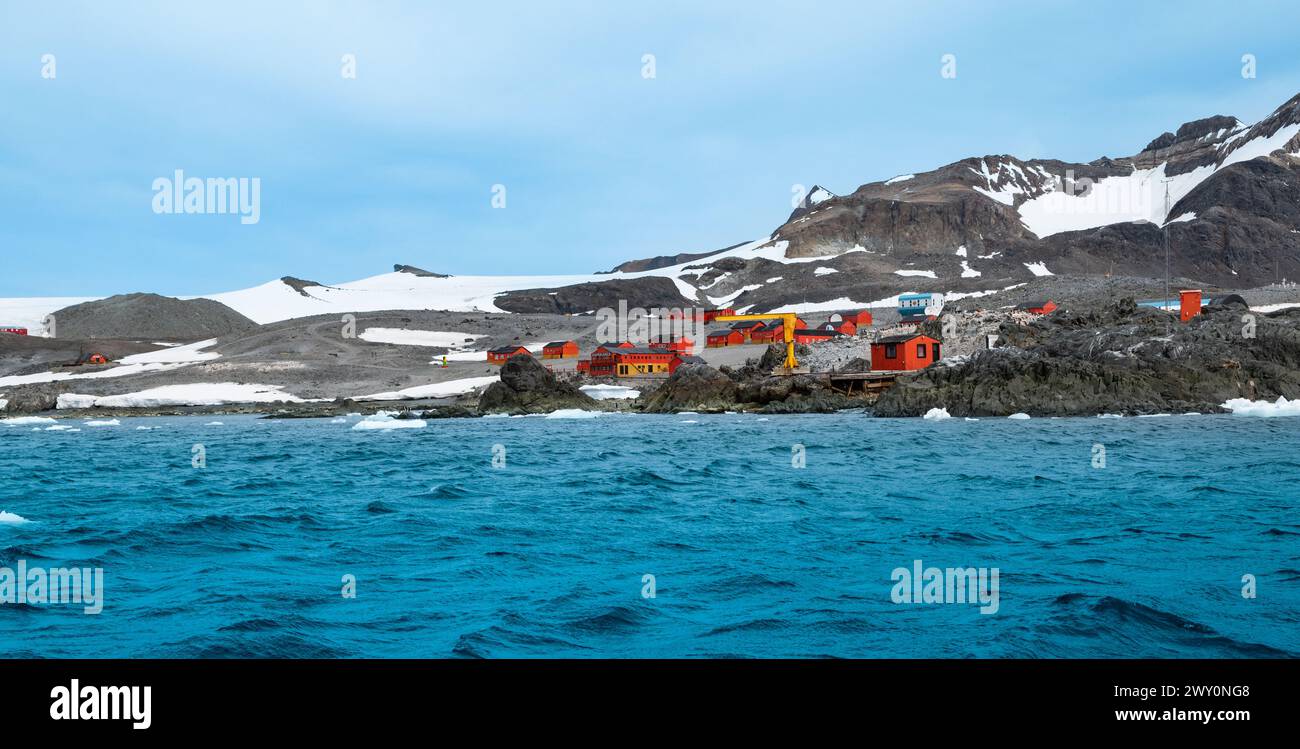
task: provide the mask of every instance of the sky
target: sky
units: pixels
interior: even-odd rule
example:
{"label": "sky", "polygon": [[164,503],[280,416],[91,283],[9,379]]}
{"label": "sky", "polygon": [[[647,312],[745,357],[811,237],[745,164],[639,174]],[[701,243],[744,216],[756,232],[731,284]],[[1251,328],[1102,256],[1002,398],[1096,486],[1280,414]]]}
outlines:
{"label": "sky", "polygon": [[[558,274],[606,270],[627,259],[719,248],[768,235],[788,217],[796,184],[847,194],[862,184],[990,153],[1080,161],[1131,154],[1185,121],[1221,113],[1254,122],[1300,91],[1300,60],[1288,3],[1134,2],[838,2],[379,2],[37,3],[0,1],[0,296],[97,296],[138,291],[190,296],[247,288],[287,274],[331,284],[388,272],[396,262],[451,274]],[[178,171],[189,177],[258,179],[260,201],[256,224],[230,214],[157,213],[154,182]],[[942,76],[945,54],[956,57],[956,77]],[[1256,77],[1241,75],[1246,54],[1256,57]]]}

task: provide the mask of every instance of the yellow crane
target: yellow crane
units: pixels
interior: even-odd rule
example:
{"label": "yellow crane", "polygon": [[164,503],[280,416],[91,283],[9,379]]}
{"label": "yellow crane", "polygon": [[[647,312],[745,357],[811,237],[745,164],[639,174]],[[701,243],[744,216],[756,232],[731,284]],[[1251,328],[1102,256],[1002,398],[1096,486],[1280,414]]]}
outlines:
{"label": "yellow crane", "polygon": [[798,366],[794,351],[794,334],[797,323],[797,315],[793,313],[770,313],[766,314],[720,315],[712,319],[721,322],[727,322],[753,320],[767,320],[778,319],[782,320],[783,334],[786,350],[786,356],[782,367],[789,373],[793,372]]}

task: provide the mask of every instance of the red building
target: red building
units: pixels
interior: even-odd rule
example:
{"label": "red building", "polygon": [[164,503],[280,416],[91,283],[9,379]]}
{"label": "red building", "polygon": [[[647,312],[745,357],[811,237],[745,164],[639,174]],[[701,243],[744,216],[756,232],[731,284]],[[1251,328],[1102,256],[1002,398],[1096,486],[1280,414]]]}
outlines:
{"label": "red building", "polygon": [[738,345],[744,343],[744,334],[740,331],[729,329],[724,330],[719,330],[708,334],[706,338],[706,347],[714,348],[734,345]]}
{"label": "red building", "polygon": [[743,320],[732,324],[731,329],[742,333],[744,343],[752,342],[752,335],[756,332],[761,332],[765,327],[765,323],[758,320]]}
{"label": "red building", "polygon": [[831,330],[847,336],[855,335],[857,331],[857,327],[855,323],[849,320],[833,320],[818,326],[818,330]]}
{"label": "red building", "polygon": [[1185,323],[1193,317],[1201,314],[1202,304],[1202,290],[1180,290],[1180,320]]}
{"label": "red building", "polygon": [[1035,300],[1018,305],[1015,309],[1029,312],[1033,314],[1047,314],[1057,309],[1057,305],[1051,300]]}
{"label": "red building", "polygon": [[693,352],[694,341],[687,337],[683,336],[675,340],[663,341],[654,341],[649,344],[651,348],[661,349],[676,353],[688,355]]}
{"label": "red building", "polygon": [[734,315],[735,313],[733,308],[724,308],[720,309],[704,310],[703,320],[706,324],[714,321],[719,316],[727,316]]}
{"label": "red building", "polygon": [[555,359],[576,358],[579,354],[579,348],[577,343],[573,341],[560,341],[548,343],[543,347],[542,356],[543,359]]}
{"label": "red building", "polygon": [[[594,377],[609,377],[615,375],[615,352],[620,350],[634,347],[632,343],[627,341],[618,343],[604,343],[599,345],[594,349],[586,368],[587,373]],[[583,362],[578,362],[580,368]]]}
{"label": "red building", "polygon": [[820,329],[796,329],[794,333],[794,342],[800,344],[806,344],[824,342],[836,337],[840,337],[842,334],[834,330]]}
{"label": "red building", "polygon": [[669,373],[671,369],[671,362],[680,355],[668,350],[636,346],[613,349],[611,353],[614,366],[614,375],[618,377],[634,377]]}
{"label": "red building", "polygon": [[871,344],[872,370],[899,371],[910,371],[922,369],[939,361],[941,357],[941,346],[938,340],[922,334],[902,334],[880,338]]}
{"label": "red building", "polygon": [[840,314],[841,319],[847,321],[852,322],[856,328],[867,327],[873,325],[873,320],[871,312],[867,310],[861,310],[857,311]]}
{"label": "red building", "polygon": [[[767,323],[762,330],[751,335],[751,341],[757,343],[784,343],[784,322],[778,318]],[[799,318],[796,318],[795,330],[807,329],[809,327],[805,321]]]}
{"label": "red building", "polygon": [[705,360],[698,356],[676,354],[669,363],[669,372],[674,373],[683,364],[691,363],[698,364],[706,364]]}
{"label": "red building", "polygon": [[0,326],[0,333],[6,333],[25,336],[28,335],[28,328],[17,326]]}
{"label": "red building", "polygon": [[487,362],[490,364],[499,365],[504,364],[510,357],[520,354],[529,355],[529,351],[523,345],[511,345],[492,349],[487,352]]}

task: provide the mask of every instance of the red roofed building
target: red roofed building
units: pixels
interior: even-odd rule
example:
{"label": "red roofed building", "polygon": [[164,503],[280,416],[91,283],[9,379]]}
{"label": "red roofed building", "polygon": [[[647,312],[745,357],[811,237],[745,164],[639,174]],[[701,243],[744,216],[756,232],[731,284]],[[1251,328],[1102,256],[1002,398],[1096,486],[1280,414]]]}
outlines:
{"label": "red roofed building", "polygon": [[577,343],[573,341],[559,341],[548,343],[543,347],[542,356],[543,359],[553,359],[576,358],[579,354],[579,348]]}
{"label": "red roofed building", "polygon": [[907,371],[920,370],[941,360],[941,346],[938,340],[922,334],[903,334],[881,338],[871,344],[872,370]]}
{"label": "red roofed building", "polygon": [[[606,377],[615,375],[615,352],[624,349],[633,347],[632,343],[627,341],[618,343],[604,343],[599,345],[594,349],[587,366],[588,373],[594,377]],[[579,368],[583,364],[579,362]]]}
{"label": "red roofed building", "polygon": [[703,316],[703,322],[710,323],[714,321],[717,316],[729,316],[735,314],[734,309],[732,308],[722,308],[720,309],[715,309],[705,310]]}
{"label": "red roofed building", "polygon": [[487,362],[490,364],[499,365],[503,364],[511,357],[519,354],[526,355],[531,355],[527,348],[521,345],[511,345],[492,349],[487,352]]}
{"label": "red roofed building", "polygon": [[729,329],[725,329],[709,333],[706,338],[706,347],[712,348],[743,344],[744,342],[744,335],[741,331]]}
{"label": "red roofed building", "polygon": [[683,336],[675,340],[663,341],[654,341],[649,344],[650,348],[662,349],[677,353],[689,355],[693,352],[694,341],[687,337]]}
{"label": "red roofed building", "polygon": [[841,314],[841,319],[852,322],[856,328],[868,327],[873,324],[872,312],[866,310],[860,310]]}

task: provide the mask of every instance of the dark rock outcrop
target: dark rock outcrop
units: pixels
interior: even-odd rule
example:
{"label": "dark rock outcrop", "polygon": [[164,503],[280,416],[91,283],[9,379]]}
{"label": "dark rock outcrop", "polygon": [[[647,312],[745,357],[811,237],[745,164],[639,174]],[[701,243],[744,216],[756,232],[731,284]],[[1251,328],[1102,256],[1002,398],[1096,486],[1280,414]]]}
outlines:
{"label": "dark rock outcrop", "polygon": [[152,341],[180,341],[189,342],[252,331],[258,327],[256,323],[222,303],[209,299],[180,299],[149,293],[133,293],[113,296],[64,308],[54,313],[58,338],[93,339],[130,339]]}
{"label": "dark rock outcrop", "polygon": [[56,408],[58,395],[68,391],[67,385],[63,383],[41,383],[15,387],[5,388],[5,394],[3,399],[7,401],[7,406],[0,411],[9,415],[30,414],[53,410]]}
{"label": "dark rock outcrop", "polygon": [[313,281],[290,276],[284,276],[279,280],[283,283],[296,291],[300,295],[307,297],[311,296],[305,289],[312,287],[322,287],[323,285],[318,282]]}
{"label": "dark rock outcrop", "polygon": [[878,401],[873,410],[879,416],[918,416],[935,407],[946,408],[952,416],[1004,416],[1019,412],[1042,416],[1090,415],[1104,413],[1136,414],[1221,411],[1221,403],[1234,398],[1268,399],[1300,397],[1300,309],[1250,316],[1238,305],[1213,307],[1184,325],[1173,315],[1123,300],[1100,313],[1051,315],[1027,325],[1003,324],[999,334],[1007,345],[975,354],[969,358],[900,378]]}
{"label": "dark rock outcrop", "polygon": [[598,408],[598,402],[583,393],[573,384],[561,381],[532,356],[520,354],[510,358],[501,368],[501,380],[488,386],[479,398],[478,409],[480,413],[544,413],[562,409],[574,408],[592,410]]}
{"label": "dark rock outcrop", "polygon": [[414,266],[403,264],[394,264],[394,272],[405,273],[419,277],[446,278],[451,277],[450,275],[431,272]]}
{"label": "dark rock outcrop", "polygon": [[493,303],[500,309],[517,313],[547,313],[574,314],[594,311],[603,308],[617,308],[620,301],[626,301],[628,308],[681,308],[693,303],[683,297],[671,279],[664,277],[647,277],[584,283],[550,289],[532,289],[507,292],[495,298]]}
{"label": "dark rock outcrop", "polygon": [[644,397],[643,410],[654,413],[670,413],[682,410],[713,411],[733,410],[736,406],[737,383],[728,376],[705,364],[682,364],[665,383]]}

